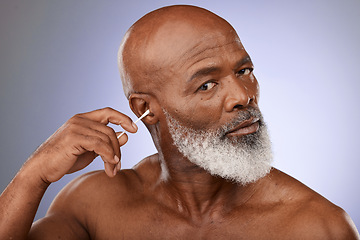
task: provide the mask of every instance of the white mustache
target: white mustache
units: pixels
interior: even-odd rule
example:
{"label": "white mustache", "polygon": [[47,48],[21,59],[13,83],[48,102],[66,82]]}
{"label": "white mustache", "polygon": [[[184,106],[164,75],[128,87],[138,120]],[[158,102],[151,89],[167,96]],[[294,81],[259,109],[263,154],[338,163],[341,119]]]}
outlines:
{"label": "white mustache", "polygon": [[230,122],[225,124],[218,130],[218,134],[221,136],[223,136],[229,131],[235,127],[239,125],[243,122],[252,118],[256,118],[259,119],[259,123],[261,127],[263,124],[263,117],[261,111],[257,108],[249,107],[247,110],[241,111],[238,112],[238,116],[237,116]]}

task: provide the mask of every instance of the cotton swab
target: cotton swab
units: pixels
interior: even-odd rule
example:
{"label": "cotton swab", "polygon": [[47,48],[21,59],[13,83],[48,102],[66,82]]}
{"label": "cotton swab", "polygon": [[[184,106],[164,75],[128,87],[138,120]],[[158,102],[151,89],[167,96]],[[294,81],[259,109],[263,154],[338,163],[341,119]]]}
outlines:
{"label": "cotton swab", "polygon": [[[150,110],[149,109],[145,111],[144,114],[143,114],[134,122],[135,124],[146,116],[150,113]],[[119,139],[123,134],[125,134],[126,131],[124,130],[117,138]]]}

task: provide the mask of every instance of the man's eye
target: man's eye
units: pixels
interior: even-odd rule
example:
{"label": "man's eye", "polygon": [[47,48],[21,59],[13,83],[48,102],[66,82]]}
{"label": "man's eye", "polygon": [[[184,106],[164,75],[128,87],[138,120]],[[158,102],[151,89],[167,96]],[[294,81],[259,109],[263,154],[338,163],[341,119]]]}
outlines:
{"label": "man's eye", "polygon": [[216,83],[212,82],[208,82],[204,84],[198,89],[201,91],[206,91],[211,89],[215,87],[216,85]]}
{"label": "man's eye", "polygon": [[239,75],[248,75],[254,70],[251,68],[244,68],[246,69],[242,69],[236,73]]}

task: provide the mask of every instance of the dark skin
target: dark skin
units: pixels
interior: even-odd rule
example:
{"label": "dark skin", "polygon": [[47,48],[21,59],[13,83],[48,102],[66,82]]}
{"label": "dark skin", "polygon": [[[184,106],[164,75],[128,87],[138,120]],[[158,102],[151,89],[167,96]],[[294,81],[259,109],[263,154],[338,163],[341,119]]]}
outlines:
{"label": "dark skin", "polygon": [[[169,134],[163,108],[189,128],[213,130],[232,120],[238,111],[244,111],[250,107],[258,108],[259,88],[258,83],[252,72],[253,65],[249,56],[242,46],[236,33],[228,23],[211,13],[195,7],[173,7],[157,11],[146,16],[134,25],[120,51],[120,70],[123,76],[130,76],[124,79],[125,90],[128,94],[130,106],[138,117],[149,108],[152,113],[143,119],[153,138],[159,153],[143,160],[132,169],[119,171],[121,155],[119,149],[127,140],[126,134],[118,140],[114,131],[105,125],[109,122],[122,125],[125,130],[134,133],[138,129],[133,127],[131,119],[113,109],[103,109],[75,116],[66,123],[33,154],[1,196],[0,209],[2,213],[0,232],[1,239],[27,239],[64,239],[360,239],[355,226],[344,211],[298,181],[274,168],[268,175],[253,183],[243,186],[212,175],[187,160],[175,147]],[[68,172],[74,172],[88,165],[98,155],[102,156],[105,166],[105,171],[92,172],[81,176],[67,185],[55,199],[46,216],[31,226],[38,204],[48,185],[64,176]],[[225,137],[241,137],[245,131],[239,131]]]}

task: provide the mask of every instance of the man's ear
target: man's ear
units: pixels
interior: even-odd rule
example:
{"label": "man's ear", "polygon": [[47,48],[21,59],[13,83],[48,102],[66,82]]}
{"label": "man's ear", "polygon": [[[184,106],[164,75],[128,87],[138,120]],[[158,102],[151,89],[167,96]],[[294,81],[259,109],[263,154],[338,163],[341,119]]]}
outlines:
{"label": "man's ear", "polygon": [[140,93],[134,93],[130,95],[129,100],[129,104],[131,109],[137,117],[140,117],[145,111],[149,109],[151,111],[150,112],[147,116],[142,119],[146,125],[147,124],[152,125],[157,123],[158,122],[158,118],[159,110],[161,110],[161,108],[158,103],[156,99],[152,96],[148,94]]}

